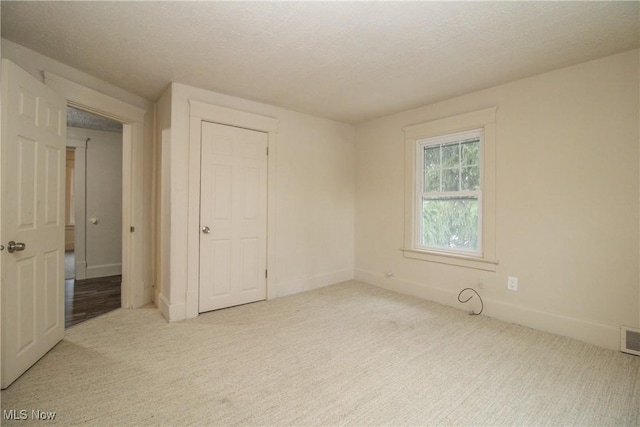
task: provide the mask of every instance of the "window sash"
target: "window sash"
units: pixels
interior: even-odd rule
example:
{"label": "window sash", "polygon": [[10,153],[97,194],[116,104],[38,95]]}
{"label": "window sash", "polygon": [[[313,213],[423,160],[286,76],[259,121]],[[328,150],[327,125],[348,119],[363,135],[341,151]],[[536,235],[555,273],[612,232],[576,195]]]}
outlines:
{"label": "window sash", "polygon": [[[415,171],[415,183],[416,195],[414,203],[415,211],[414,221],[416,233],[414,237],[414,249],[428,250],[447,253],[471,255],[478,257],[483,257],[482,246],[483,241],[482,230],[482,215],[483,209],[482,196],[484,168],[483,153],[484,134],[483,129],[473,129],[475,130],[416,140]],[[467,198],[477,200],[477,208],[478,212],[476,228],[477,232],[477,248],[473,249],[459,248],[450,248],[438,246],[423,245],[424,233],[424,224],[423,201],[428,200],[451,199],[453,198]],[[431,148],[437,146],[443,146],[457,143],[459,145],[473,139],[478,139],[478,146],[479,189],[475,190],[441,191],[425,191],[425,175],[427,170],[425,166],[425,148]],[[458,158],[459,175],[462,168],[462,159]],[[459,179],[458,188],[463,186]],[[443,170],[441,162],[439,166]]]}
{"label": "window sash", "polygon": [[[482,241],[483,243],[482,216],[482,191],[465,191],[463,192],[431,193],[418,193],[415,202],[416,209],[415,222],[417,231],[414,241],[414,249],[426,250],[456,254],[474,255],[480,258],[483,254]],[[470,199],[477,200],[477,210],[478,210],[476,227],[477,235],[477,248],[452,248],[433,245],[433,246],[423,244],[424,228],[424,223],[423,200],[432,200],[453,199],[451,198]]]}

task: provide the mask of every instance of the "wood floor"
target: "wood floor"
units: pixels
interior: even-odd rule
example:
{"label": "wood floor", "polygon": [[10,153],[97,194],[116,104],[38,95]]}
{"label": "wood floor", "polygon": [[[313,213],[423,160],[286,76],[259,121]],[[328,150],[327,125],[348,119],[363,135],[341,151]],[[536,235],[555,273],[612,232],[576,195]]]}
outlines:
{"label": "wood floor", "polygon": [[80,323],[118,308],[121,306],[121,285],[122,279],[121,275],[81,280],[75,280],[72,268],[73,262],[73,252],[67,252],[65,266],[65,312],[65,328]]}
{"label": "wood floor", "polygon": [[121,276],[115,276],[83,280],[65,280],[65,329],[74,325],[121,307]]}

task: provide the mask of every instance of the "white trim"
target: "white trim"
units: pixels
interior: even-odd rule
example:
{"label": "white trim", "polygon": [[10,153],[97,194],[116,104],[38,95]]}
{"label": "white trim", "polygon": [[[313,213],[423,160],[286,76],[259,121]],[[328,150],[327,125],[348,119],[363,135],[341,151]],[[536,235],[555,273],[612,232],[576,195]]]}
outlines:
{"label": "white trim", "polygon": [[[408,258],[492,271],[496,270],[495,214],[495,198],[496,136],[495,125],[497,106],[473,112],[431,121],[403,128],[405,135],[405,217],[403,254]],[[481,183],[482,183],[481,198],[482,212],[478,212],[481,225],[479,232],[479,252],[477,256],[472,253],[451,253],[417,247],[416,236],[416,227],[420,227],[417,215],[417,155],[417,147],[421,140],[437,137],[442,137],[444,141],[452,134],[466,133],[481,129],[483,133],[481,148],[482,152]]]}
{"label": "white trim", "polygon": [[190,108],[190,115],[193,117],[199,117],[207,121],[212,121],[216,123],[239,127],[248,129],[261,131],[266,133],[277,132],[278,126],[278,120],[274,118],[246,112],[225,107],[209,104],[194,100],[189,100]]}
{"label": "white trim", "polygon": [[159,299],[158,307],[162,315],[170,322],[182,320],[184,319],[185,307],[185,303],[181,302],[176,304],[170,304],[168,299],[164,295],[160,294]]}
{"label": "white trim", "polygon": [[147,111],[141,108],[137,107],[71,81],[44,70],[44,78],[45,84],[67,99],[70,105],[74,106],[76,105],[84,110],[104,116],[124,123],[143,122]]}
{"label": "white trim", "polygon": [[[45,84],[64,97],[68,105],[110,118],[123,123],[123,174],[122,185],[123,189],[122,216],[122,308],[137,308],[151,301],[151,288],[145,286],[144,268],[143,185],[143,165],[144,127],[147,111],[71,81],[44,70]],[[133,233],[128,229],[132,226],[137,230]]]}
{"label": "white trim", "polygon": [[308,278],[302,278],[284,284],[280,283],[278,287],[277,296],[278,297],[286,296],[298,293],[323,287],[348,281],[353,280],[354,276],[354,271],[350,269],[346,270],[340,270]]}
{"label": "white trim", "polygon": [[81,148],[86,149],[86,140],[83,140],[71,137],[67,137],[67,147],[72,148]]}
{"label": "white trim", "polygon": [[482,128],[487,123],[495,122],[495,115],[498,107],[490,107],[481,110],[440,119],[404,127],[405,138],[415,140],[453,133],[461,132],[478,128]]}
{"label": "white trim", "polygon": [[[456,143],[460,150],[460,145],[463,141],[478,140],[479,146],[480,161],[482,160],[484,137],[484,130],[481,128],[468,131],[421,139],[417,139],[415,143],[415,164],[414,175],[416,191],[414,205],[415,214],[414,219],[417,228],[413,247],[417,250],[437,253],[441,252],[464,255],[482,259],[483,240],[482,229],[483,205],[482,191],[483,185],[483,166],[479,164],[479,174],[480,190],[434,191],[426,191],[423,187],[425,177],[424,158],[425,147],[433,147]],[[449,197],[465,197],[476,198],[478,205],[478,217],[476,221],[477,237],[477,249],[468,250],[462,248],[446,250],[446,248],[431,246],[424,246],[422,242],[424,227],[422,208],[425,197],[434,200]],[[458,168],[458,173],[461,174],[461,168]]]}
{"label": "white trim", "polygon": [[[206,121],[264,132],[268,134],[268,154],[267,197],[267,300],[276,298],[276,248],[275,244],[276,218],[276,179],[277,139],[278,119],[205,103],[189,99],[190,113],[189,159],[188,198],[187,265],[186,318],[196,317],[199,313],[199,280],[200,190],[201,122]],[[182,312],[170,306],[168,312],[170,321],[179,320]]]}
{"label": "white trim", "polygon": [[86,268],[86,279],[101,277],[120,275],[122,271],[122,263],[112,263],[114,264],[109,264],[90,266]]}
{"label": "white trim", "polygon": [[74,187],[75,195],[74,212],[76,220],[76,227],[74,241],[75,278],[81,280],[87,278],[86,247],[86,141],[76,145],[76,141],[67,140],[67,144],[72,143],[75,148],[75,164]]}
{"label": "white trim", "polygon": [[157,306],[159,310],[165,319],[169,319],[171,318],[170,313],[170,306],[169,302],[165,296],[161,292],[158,296]]}
{"label": "white trim", "polygon": [[409,248],[402,248],[403,253],[406,258],[410,258],[420,260],[446,264],[453,264],[469,268],[495,272],[499,263],[499,260],[487,258],[481,258],[473,256],[469,256],[462,254],[443,252],[432,250],[421,250]]}
{"label": "white trim", "polygon": [[[602,347],[614,350],[619,350],[620,342],[620,334],[619,327],[595,322],[504,302],[482,295],[484,306],[483,315],[510,323],[514,323],[558,335],[569,337]],[[463,287],[453,290],[445,289],[395,277],[386,278],[383,272],[376,272],[361,270],[355,270],[355,280],[374,285],[385,289],[431,301],[444,305],[465,310],[469,309],[458,302],[457,297],[458,293]],[[479,289],[480,295],[484,292]]]}
{"label": "white trim", "polygon": [[[159,230],[156,234],[157,256],[156,266],[157,270],[156,277],[155,299],[156,305],[161,304],[163,300],[167,308],[169,301],[170,266],[169,253],[169,249],[171,245],[170,222],[171,205],[170,196],[170,159],[171,137],[171,128],[166,128],[161,131],[161,135],[160,144],[155,147],[159,152],[160,160],[155,162],[157,168],[159,168],[154,176],[156,177],[157,199],[157,204],[153,205],[157,207],[156,218],[156,225],[154,229]],[[165,311],[161,310],[166,319],[169,319],[168,314],[168,308]]]}

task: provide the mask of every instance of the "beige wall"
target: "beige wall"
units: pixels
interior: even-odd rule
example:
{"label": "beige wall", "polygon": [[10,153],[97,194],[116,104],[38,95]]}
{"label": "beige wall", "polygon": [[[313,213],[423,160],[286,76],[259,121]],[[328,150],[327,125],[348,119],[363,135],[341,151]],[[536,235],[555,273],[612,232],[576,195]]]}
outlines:
{"label": "beige wall", "polygon": [[283,111],[278,132],[277,215],[277,295],[281,296],[335,283],[353,278],[354,256],[355,183],[354,163],[355,159],[354,130],[350,126],[289,111]]}
{"label": "beige wall", "polygon": [[[86,225],[86,248],[87,278],[101,277],[121,274],[122,252],[122,133],[97,131],[93,130],[68,128],[68,135],[81,139],[91,138],[86,144],[86,173],[85,177],[86,189],[86,207],[84,220]],[[90,218],[98,218],[98,223],[94,224],[90,223]]]}
{"label": "beige wall", "polygon": [[170,287],[161,294],[169,307],[161,308],[167,317],[176,320],[186,317],[185,298],[188,269],[187,248],[189,147],[189,99],[278,119],[276,187],[276,209],[276,235],[269,238],[275,240],[275,252],[268,255],[276,260],[275,278],[276,295],[281,296],[350,279],[353,275],[355,192],[354,154],[354,130],[353,126],[285,110],[280,108],[228,96],[180,84],[173,84],[171,95],[171,121],[170,178],[171,215],[170,230],[162,230],[170,233]]}
{"label": "beige wall", "polygon": [[[459,307],[457,293],[464,287],[479,288],[485,303],[485,314],[614,348],[619,345],[617,328],[621,325],[640,326],[639,247],[639,132],[638,51],[632,51],[548,73],[358,125],[356,141],[356,279]],[[500,262],[495,273],[404,258],[402,253],[404,210],[403,127],[493,106],[497,106],[496,227],[497,258]],[[507,276],[519,277],[519,290],[515,292],[506,289]],[[385,279],[386,272],[393,272],[393,277]]]}

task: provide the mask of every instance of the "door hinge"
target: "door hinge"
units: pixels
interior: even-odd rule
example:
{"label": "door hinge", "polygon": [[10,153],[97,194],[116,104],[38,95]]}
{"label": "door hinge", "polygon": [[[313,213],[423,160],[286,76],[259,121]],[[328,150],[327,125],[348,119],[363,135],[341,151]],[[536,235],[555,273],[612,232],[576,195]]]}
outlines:
{"label": "door hinge", "polygon": [[130,226],[130,231],[131,233],[135,232],[135,228],[134,226]]}
{"label": "door hinge", "polygon": [[267,145],[266,150],[266,154],[268,157],[269,153],[269,148]]}
{"label": "door hinge", "polygon": [[268,277],[268,270],[265,269],[265,279],[269,278]]}

